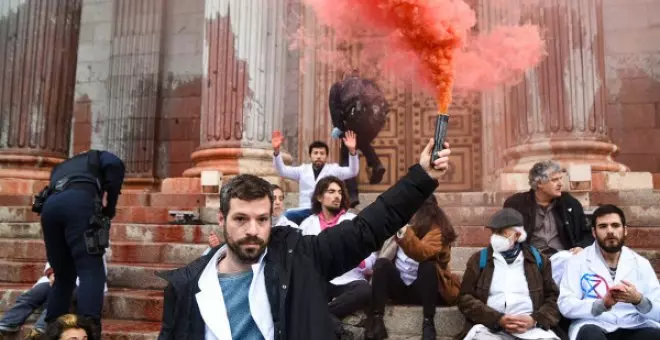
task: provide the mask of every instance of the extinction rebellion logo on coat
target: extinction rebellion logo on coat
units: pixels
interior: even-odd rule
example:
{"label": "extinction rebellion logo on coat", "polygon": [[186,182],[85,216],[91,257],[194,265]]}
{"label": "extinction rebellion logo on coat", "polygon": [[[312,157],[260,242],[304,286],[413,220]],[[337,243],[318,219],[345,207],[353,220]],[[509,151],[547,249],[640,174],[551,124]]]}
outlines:
{"label": "extinction rebellion logo on coat", "polygon": [[582,299],[589,298],[596,299],[600,299],[604,298],[609,290],[609,286],[607,282],[604,278],[597,274],[593,273],[585,273],[581,278],[580,282],[583,295]]}

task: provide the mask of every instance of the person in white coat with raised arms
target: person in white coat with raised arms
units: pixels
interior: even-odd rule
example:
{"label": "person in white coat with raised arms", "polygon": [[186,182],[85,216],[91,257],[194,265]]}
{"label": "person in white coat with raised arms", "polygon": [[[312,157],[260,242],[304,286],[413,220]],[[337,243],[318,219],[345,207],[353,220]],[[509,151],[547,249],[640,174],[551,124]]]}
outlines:
{"label": "person in white coat with raised arms", "polygon": [[592,232],[596,241],[570,260],[561,282],[558,303],[560,311],[565,317],[573,320],[569,330],[570,340],[645,340],[660,339],[660,286],[655,272],[649,261],[624,245],[627,232],[625,216],[621,209],[613,205],[603,205],[593,213]]}
{"label": "person in white coat with raised arms", "polygon": [[321,141],[315,141],[310,144],[309,149],[309,155],[312,163],[307,163],[297,166],[289,166],[285,165],[280,153],[280,148],[283,138],[279,131],[275,131],[272,136],[272,144],[274,151],[273,165],[280,176],[297,181],[299,185],[299,205],[297,209],[290,209],[286,211],[284,216],[289,220],[299,225],[304,219],[311,215],[311,197],[318,181],[325,177],[334,176],[342,180],[352,178],[357,176],[359,172],[359,160],[356,150],[357,136],[351,131],[347,131],[343,139],[343,143],[349,149],[349,160],[348,167],[343,167],[336,163],[327,163],[329,151],[328,145]]}

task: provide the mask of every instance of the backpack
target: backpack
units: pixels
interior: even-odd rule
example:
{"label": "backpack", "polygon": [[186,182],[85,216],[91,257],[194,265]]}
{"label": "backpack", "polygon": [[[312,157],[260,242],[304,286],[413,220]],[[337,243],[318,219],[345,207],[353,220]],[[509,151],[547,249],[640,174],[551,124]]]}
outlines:
{"label": "backpack", "polygon": [[389,105],[384,94],[375,82],[355,76],[350,76],[338,83],[339,89],[336,93],[331,94],[330,103],[330,110],[336,112],[340,112],[347,128],[355,130],[355,126],[367,126],[379,132],[387,120],[389,109]]}
{"label": "backpack", "polygon": [[[543,263],[542,258],[537,248],[533,246],[529,245],[530,249],[535,259],[537,266],[540,272],[543,268]],[[486,265],[488,256],[488,247],[484,248],[480,251],[479,267],[480,271],[484,269]]]}

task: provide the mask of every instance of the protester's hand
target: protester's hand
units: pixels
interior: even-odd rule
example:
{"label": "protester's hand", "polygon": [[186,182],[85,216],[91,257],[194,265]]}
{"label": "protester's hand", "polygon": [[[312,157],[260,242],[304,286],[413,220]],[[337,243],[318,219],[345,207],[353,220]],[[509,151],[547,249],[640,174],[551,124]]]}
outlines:
{"label": "protester's hand", "polygon": [[605,297],[604,296],[603,301],[607,310],[609,310],[618,302],[614,299],[613,294],[618,288],[614,288],[617,286],[615,286],[609,289]]}
{"label": "protester's hand", "polygon": [[406,233],[408,226],[408,224],[397,231],[396,236],[396,237],[400,239],[404,237]]}
{"label": "protester's hand", "polygon": [[55,275],[56,274],[52,273],[48,276],[49,283],[51,287],[53,286],[55,279]]}
{"label": "protester's hand", "polygon": [[569,250],[571,254],[575,255],[581,252],[584,249],[581,247],[574,247]]}
{"label": "protester's hand", "polygon": [[637,290],[634,284],[626,280],[622,280],[620,284],[613,287],[610,291],[614,300],[618,302],[630,303],[635,305],[640,303],[642,299],[642,295]]}
{"label": "protester's hand", "polygon": [[498,322],[498,323],[502,329],[506,332],[510,334],[514,334],[519,333],[519,327],[514,316],[508,315],[503,315]]}
{"label": "protester's hand", "polygon": [[342,135],[343,133],[344,132],[339,129],[340,128],[334,127],[331,132],[331,134],[332,138],[337,139],[339,139]]}
{"label": "protester's hand", "polygon": [[271,143],[274,150],[274,154],[277,155],[279,154],[281,145],[283,140],[283,136],[279,130],[277,130],[272,133]]}
{"label": "protester's hand", "polygon": [[212,231],[209,236],[208,242],[210,247],[213,248],[214,248],[220,245],[220,241],[217,235],[214,231]]}
{"label": "protester's hand", "polygon": [[512,322],[513,324],[517,326],[517,330],[513,332],[515,333],[523,333],[530,329],[534,327],[536,322],[535,321],[530,315],[518,315],[516,316],[511,316]]}
{"label": "protester's hand", "polygon": [[432,178],[438,179],[445,174],[449,167],[449,157],[451,153],[448,142],[444,144],[444,149],[438,153],[438,158],[431,167],[432,152],[434,144],[434,140],[430,139],[420,156],[420,160],[419,163],[427,172]]}
{"label": "protester's hand", "polygon": [[344,138],[343,139],[344,144],[348,149],[350,154],[353,155],[355,154],[356,146],[356,134],[352,131],[348,130],[345,134]]}

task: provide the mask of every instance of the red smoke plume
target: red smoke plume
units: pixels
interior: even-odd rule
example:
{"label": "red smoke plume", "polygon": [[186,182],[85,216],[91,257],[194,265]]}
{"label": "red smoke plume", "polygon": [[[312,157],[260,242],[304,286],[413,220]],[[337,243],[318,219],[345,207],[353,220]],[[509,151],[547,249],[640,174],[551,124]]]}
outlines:
{"label": "red smoke plume", "polygon": [[[475,12],[462,0],[302,0],[315,11],[319,22],[332,28],[340,44],[360,46],[360,57],[356,64],[336,55],[332,56],[335,51],[325,51],[325,62],[339,64],[334,66],[340,68],[356,67],[363,71],[371,66],[376,68],[378,73],[391,73],[402,79],[412,80],[437,99],[440,112],[446,113],[450,105],[452,88],[474,91],[486,90],[502,84],[513,84],[521,79],[524,72],[539,63],[544,55],[545,48],[538,27],[532,25],[496,27],[487,35],[472,36],[471,30],[477,22]],[[295,45],[307,45],[309,40],[300,31],[295,40]]]}

